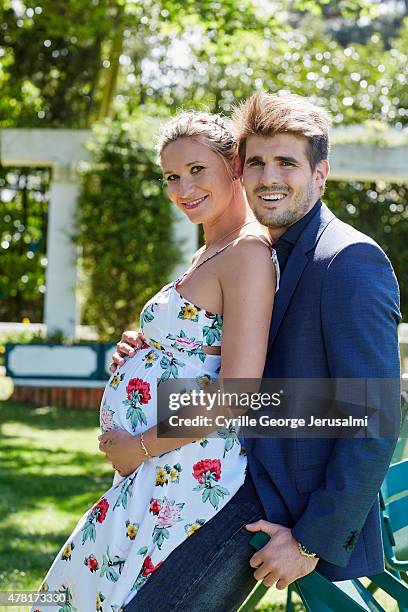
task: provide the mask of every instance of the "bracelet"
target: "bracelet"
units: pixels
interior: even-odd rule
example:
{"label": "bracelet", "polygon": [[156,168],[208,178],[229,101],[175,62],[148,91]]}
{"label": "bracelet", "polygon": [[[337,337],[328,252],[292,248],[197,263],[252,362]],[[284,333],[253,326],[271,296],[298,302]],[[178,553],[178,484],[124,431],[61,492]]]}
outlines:
{"label": "bracelet", "polygon": [[310,558],[316,558],[317,560],[318,556],[317,553],[313,552],[308,549],[303,545],[299,542],[298,543],[298,548],[301,555]]}
{"label": "bracelet", "polygon": [[151,458],[153,458],[152,457],[149,452],[144,442],[143,433],[141,433],[140,436],[140,444],[146,457]]}

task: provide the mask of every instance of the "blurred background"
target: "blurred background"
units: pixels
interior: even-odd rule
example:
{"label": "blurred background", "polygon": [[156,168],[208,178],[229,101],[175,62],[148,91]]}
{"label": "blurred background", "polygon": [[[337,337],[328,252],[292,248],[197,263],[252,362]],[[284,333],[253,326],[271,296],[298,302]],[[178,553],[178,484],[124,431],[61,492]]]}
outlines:
{"label": "blurred background", "polygon": [[[312,97],[329,107],[333,117],[335,146],[347,143],[375,145],[381,158],[381,148],[400,148],[399,158],[408,163],[408,0],[276,1],[263,0],[177,1],[97,0],[36,1],[2,0],[0,19],[0,123],[2,139],[0,178],[0,322],[44,323],[48,288],[47,269],[50,264],[50,183],[60,170],[68,169],[80,183],[75,221],[69,235],[76,241],[77,266],[75,324],[91,325],[101,341],[115,340],[122,329],[137,323],[140,306],[169,276],[180,258],[181,240],[175,240],[174,219],[162,187],[154,150],[154,136],[162,120],[180,108],[196,108],[229,114],[234,104],[260,87],[272,92],[289,91]],[[400,282],[404,317],[408,306],[408,271],[407,176],[378,176],[378,166],[362,182],[349,175],[328,184],[325,200],[338,216],[375,238],[389,255]],[[21,128],[59,128],[81,135],[86,153],[69,158],[64,147],[71,137],[63,132],[49,161],[39,147],[44,138],[39,131],[31,140]],[[48,334],[73,335],[62,324],[51,324]]]}
{"label": "blurred background", "polygon": [[[0,584],[5,588],[34,588],[80,514],[107,486],[112,475],[97,451],[97,419],[96,412],[72,410],[71,406],[97,408],[113,344],[124,329],[137,326],[141,305],[180,269],[200,241],[200,234],[176,215],[166,197],[153,143],[161,122],[182,107],[230,114],[235,104],[258,89],[306,95],[327,106],[333,118],[333,170],[324,199],[337,216],[373,237],[390,257],[400,283],[403,318],[408,317],[408,0],[143,0],[0,0],[0,361],[0,399],[4,399],[0,406],[1,464]],[[403,370],[408,377],[408,323],[399,326]],[[280,598],[264,602],[264,609],[282,610]],[[397,460],[406,455],[404,440],[400,441]],[[394,608],[384,599],[387,611]]]}

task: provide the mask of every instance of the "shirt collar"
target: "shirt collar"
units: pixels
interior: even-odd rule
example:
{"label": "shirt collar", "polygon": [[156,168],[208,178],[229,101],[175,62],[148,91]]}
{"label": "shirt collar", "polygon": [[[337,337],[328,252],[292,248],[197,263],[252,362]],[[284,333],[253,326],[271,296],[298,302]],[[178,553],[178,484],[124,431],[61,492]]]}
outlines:
{"label": "shirt collar", "polygon": [[278,240],[283,240],[291,244],[295,244],[299,238],[303,231],[310,221],[321,207],[323,202],[319,199],[308,213],[288,228],[285,232]]}

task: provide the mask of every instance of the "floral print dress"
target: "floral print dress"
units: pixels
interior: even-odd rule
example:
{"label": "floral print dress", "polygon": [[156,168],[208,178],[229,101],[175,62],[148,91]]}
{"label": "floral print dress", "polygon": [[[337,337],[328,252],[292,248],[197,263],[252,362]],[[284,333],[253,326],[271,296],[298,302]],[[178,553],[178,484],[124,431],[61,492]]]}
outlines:
{"label": "floral print dress", "polygon": [[[34,606],[31,612],[117,612],[136,595],[156,569],[162,564],[172,551],[220,511],[244,483],[247,462],[234,428],[220,428],[207,438],[143,462],[132,474],[122,479],[116,472],[113,485],[92,508],[85,513],[55,559],[41,587],[42,592],[66,591],[67,603],[60,606]],[[205,354],[204,346],[221,346],[223,317],[200,308],[181,296],[175,281],[166,286],[145,305],[141,314],[141,326],[147,341],[132,359],[128,359],[109,380],[102,399],[100,415],[102,433],[120,427],[136,435],[154,426],[157,418],[156,407],[157,383],[172,378],[195,378],[202,384],[217,377],[220,369],[221,356]],[[273,260],[278,271],[276,256],[273,251]]]}

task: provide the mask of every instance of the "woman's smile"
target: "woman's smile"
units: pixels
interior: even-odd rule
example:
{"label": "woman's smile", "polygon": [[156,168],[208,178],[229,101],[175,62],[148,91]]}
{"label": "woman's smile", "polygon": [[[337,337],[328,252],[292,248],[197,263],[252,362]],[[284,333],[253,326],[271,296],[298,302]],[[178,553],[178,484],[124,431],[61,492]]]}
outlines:
{"label": "woman's smile", "polygon": [[201,197],[193,200],[191,200],[188,202],[182,202],[182,204],[185,208],[189,210],[194,209],[196,208],[208,198],[208,194],[206,195]]}

